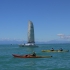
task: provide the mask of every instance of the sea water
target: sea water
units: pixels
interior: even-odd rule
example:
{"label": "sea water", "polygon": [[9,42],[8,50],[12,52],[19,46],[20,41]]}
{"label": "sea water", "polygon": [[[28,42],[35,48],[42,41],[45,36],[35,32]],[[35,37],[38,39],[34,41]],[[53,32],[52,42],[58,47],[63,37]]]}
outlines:
{"label": "sea water", "polygon": [[[29,47],[20,47],[17,45],[11,45],[7,44],[9,45],[5,44],[7,45],[3,44],[5,45],[0,45],[0,70],[70,70],[70,44],[41,44],[37,46],[40,46],[35,48]],[[35,51],[37,55],[44,56],[54,56],[51,58],[15,58],[11,55],[14,54],[18,54],[23,55],[28,54],[32,54],[33,51]],[[61,48],[63,48],[65,50],[69,50],[69,52],[43,52],[40,50],[47,50],[52,48],[55,48],[53,49],[57,50]]]}

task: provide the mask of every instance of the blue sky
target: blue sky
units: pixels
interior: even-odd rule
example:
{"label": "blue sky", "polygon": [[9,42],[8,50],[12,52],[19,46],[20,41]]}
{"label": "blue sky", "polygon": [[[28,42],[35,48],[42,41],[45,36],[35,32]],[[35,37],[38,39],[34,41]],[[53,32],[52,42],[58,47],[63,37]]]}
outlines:
{"label": "blue sky", "polygon": [[26,40],[27,42],[27,37],[28,21],[31,20],[33,22],[35,31],[35,40],[38,41],[42,41],[46,42],[44,41],[57,40],[61,39],[66,40],[70,40],[70,30],[69,32],[70,28],[70,0],[0,0],[0,40],[3,40],[1,39],[6,40],[4,39],[13,40],[24,40],[22,41]]}

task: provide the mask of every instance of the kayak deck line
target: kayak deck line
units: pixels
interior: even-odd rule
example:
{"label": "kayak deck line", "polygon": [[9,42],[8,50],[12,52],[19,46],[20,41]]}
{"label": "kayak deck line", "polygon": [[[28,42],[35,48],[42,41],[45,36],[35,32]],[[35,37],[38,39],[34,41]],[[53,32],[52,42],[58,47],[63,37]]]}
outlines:
{"label": "kayak deck line", "polygon": [[12,54],[14,57],[19,58],[51,58],[53,56],[28,56],[24,55]]}

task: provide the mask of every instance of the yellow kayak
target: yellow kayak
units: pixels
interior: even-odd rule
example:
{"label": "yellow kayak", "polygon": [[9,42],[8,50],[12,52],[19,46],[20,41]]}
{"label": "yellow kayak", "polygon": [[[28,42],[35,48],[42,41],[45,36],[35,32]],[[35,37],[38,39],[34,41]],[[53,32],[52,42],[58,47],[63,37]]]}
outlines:
{"label": "yellow kayak", "polygon": [[42,52],[69,52],[69,50],[62,50],[64,51],[56,50],[53,51],[49,50],[42,50]]}

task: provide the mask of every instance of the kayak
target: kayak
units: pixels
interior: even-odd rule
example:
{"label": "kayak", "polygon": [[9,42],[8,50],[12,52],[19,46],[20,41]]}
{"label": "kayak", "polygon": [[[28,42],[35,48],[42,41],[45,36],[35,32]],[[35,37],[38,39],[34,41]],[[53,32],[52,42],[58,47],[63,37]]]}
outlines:
{"label": "kayak", "polygon": [[12,53],[13,57],[20,58],[51,58],[53,56],[37,56],[27,55],[23,55],[13,54]]}
{"label": "kayak", "polygon": [[42,52],[69,52],[69,50],[62,50],[64,51],[56,50],[53,51],[49,50],[42,50]]}

